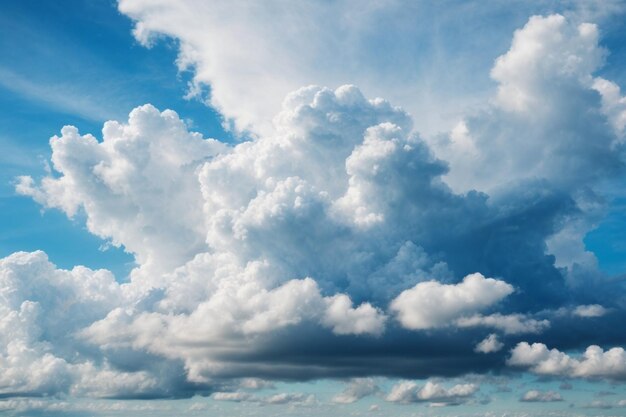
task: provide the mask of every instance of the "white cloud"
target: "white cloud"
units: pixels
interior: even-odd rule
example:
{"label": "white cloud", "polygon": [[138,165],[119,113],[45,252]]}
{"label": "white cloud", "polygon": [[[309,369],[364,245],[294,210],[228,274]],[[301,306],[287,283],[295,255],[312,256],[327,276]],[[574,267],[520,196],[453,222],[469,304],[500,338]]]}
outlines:
{"label": "white cloud", "polygon": [[[476,189],[494,192],[515,181],[543,178],[560,187],[579,188],[617,169],[619,156],[614,150],[616,134],[607,127],[607,116],[619,132],[622,111],[619,90],[609,83],[594,79],[594,73],[603,65],[606,50],[599,45],[599,33],[596,25],[588,23],[579,24],[559,14],[546,16],[532,16],[524,27],[516,31],[508,51],[497,58],[490,75],[498,85],[498,90],[489,109],[466,118],[450,132],[447,139],[435,145],[437,156],[450,162],[450,172],[445,179],[456,191]],[[602,105],[597,91],[604,92]],[[469,155],[466,150],[470,144],[472,151]],[[589,143],[589,137],[594,138],[592,147]]]}
{"label": "white cloud", "polygon": [[332,402],[340,404],[351,404],[363,398],[374,394],[380,391],[380,389],[376,384],[373,378],[355,378],[351,380],[343,391],[332,398]]}
{"label": "white cloud", "polygon": [[593,82],[592,87],[602,96],[602,109],[607,116],[620,140],[623,141],[626,127],[626,97],[621,95],[620,87],[615,83],[597,76]]}
{"label": "white cloud", "polygon": [[380,310],[375,308],[370,303],[364,303],[356,308],[352,308],[352,302],[346,294],[332,296],[327,302],[327,307],[322,319],[322,323],[332,328],[333,332],[337,334],[369,334],[380,335],[383,331],[386,317]]}
{"label": "white cloud", "polygon": [[143,395],[152,395],[159,390],[160,381],[154,376],[142,371],[134,372],[121,372],[113,370],[108,365],[98,366],[90,362],[81,364],[76,365],[75,369],[79,376],[77,381],[71,390],[71,394],[78,397],[112,398],[119,397],[127,397],[131,393],[130,398]]}
{"label": "white cloud", "polygon": [[549,327],[550,323],[547,319],[539,320],[533,319],[521,314],[512,314],[504,315],[496,313],[487,316],[475,315],[467,317],[463,317],[456,320],[456,325],[460,327],[489,327],[500,330],[507,334],[540,333]]}
{"label": "white cloud", "polygon": [[588,83],[588,78],[602,63],[606,51],[598,46],[598,30],[595,24],[583,23],[577,26],[569,24],[564,16],[555,14],[548,16],[533,16],[523,28],[515,32],[511,46],[508,52],[497,59],[491,73],[492,78],[499,82],[497,101],[504,109],[521,112],[536,111],[547,104],[540,99],[545,96],[544,86],[556,78],[572,78]]}
{"label": "white cloud", "polygon": [[306,406],[310,406],[315,404],[317,400],[313,394],[293,393],[280,393],[269,396],[263,399],[263,404],[276,405],[289,404],[293,405]]}
{"label": "white cloud", "polygon": [[238,384],[240,388],[245,389],[252,390],[271,389],[275,388],[274,384],[270,381],[265,380],[257,378],[245,378],[240,380]]}
{"label": "white cloud", "polygon": [[114,369],[104,359],[104,364],[96,365],[93,360],[80,354],[86,347],[75,335],[81,328],[100,318],[104,318],[109,310],[125,300],[125,289],[116,283],[111,273],[105,270],[93,271],[81,266],[70,270],[60,270],[50,263],[43,252],[26,253],[20,252],[0,260],[0,371],[0,384],[5,395],[56,395],[62,393],[69,393],[76,396],[98,398],[124,397],[128,395],[154,395],[162,390],[162,381],[145,371],[127,372]]}
{"label": "white cloud", "polygon": [[430,402],[434,404],[449,405],[456,405],[465,402],[477,392],[479,388],[476,384],[458,384],[448,389],[437,383],[427,381],[425,385],[420,387],[415,383],[411,381],[402,381],[393,386],[386,398],[389,402],[409,403],[418,402]]}
{"label": "white cloud", "polygon": [[480,353],[491,353],[499,351],[504,347],[504,344],[498,340],[497,334],[490,334],[484,339],[476,345],[474,351]]}
{"label": "white cloud", "polygon": [[248,401],[253,398],[252,394],[241,392],[217,392],[213,393],[211,397],[215,400],[220,401],[228,401],[237,402]]}
{"label": "white cloud", "polygon": [[404,327],[415,330],[432,328],[450,325],[455,320],[462,316],[474,313],[487,308],[498,302],[513,292],[513,287],[505,282],[491,278],[486,278],[478,273],[466,276],[460,284],[443,284],[433,281],[419,283],[412,288],[404,291],[391,302],[390,309],[396,314],[399,321]]}
{"label": "white cloud", "polygon": [[211,398],[218,401],[245,402],[257,403],[263,405],[283,405],[287,404],[297,406],[311,406],[316,404],[317,400],[313,394],[293,393],[279,393],[264,397],[255,396],[249,393],[241,392],[216,392],[211,395]]}
{"label": "white cloud", "polygon": [[610,349],[605,351],[598,346],[589,346],[583,354],[578,359],[556,349],[549,350],[546,345],[539,343],[528,344],[527,342],[521,342],[511,351],[511,355],[506,364],[511,366],[527,368],[535,374],[587,378],[602,378],[620,380],[626,378],[626,352],[620,347]]}
{"label": "white cloud", "polygon": [[[365,2],[349,0],[337,3],[293,4],[271,1],[259,5],[243,7],[240,1],[219,2],[208,7],[200,0],[169,1],[123,0],[118,3],[119,10],[135,21],[134,35],[139,42],[149,46],[160,37],[174,38],[179,46],[178,67],[192,70],[194,81],[190,91],[202,91],[198,84],[211,86],[210,103],[228,118],[233,118],[239,128],[249,128],[266,133],[271,130],[271,119],[280,109],[282,97],[303,85],[316,84],[335,86],[350,82],[360,85],[368,94],[387,97],[406,108],[415,116],[422,131],[439,132],[454,125],[459,114],[480,103],[493,88],[486,75],[498,52],[506,47],[505,42],[523,17],[554,11],[554,3],[516,2],[512,5],[489,0],[482,8],[472,4],[458,4],[454,7],[441,3],[399,1]],[[619,10],[621,6],[606,6],[607,2],[579,3],[559,3],[557,9],[576,19],[587,18],[597,22]],[[578,44],[547,35],[551,43],[559,47]]]}
{"label": "white cloud", "polygon": [[139,265],[146,270],[146,276],[156,280],[164,268],[168,269],[180,265],[199,252],[204,243],[204,234],[202,214],[202,197],[195,172],[199,164],[220,152],[226,151],[226,146],[216,140],[205,140],[199,134],[188,132],[184,123],[175,112],[168,110],[161,113],[150,104],[132,110],[127,125],[112,121],[105,123],[101,142],[91,135],[81,136],[75,127],[65,125],[60,135],[50,139],[53,167],[61,176],[44,178],[37,186],[30,177],[22,177],[17,187],[18,193],[31,196],[45,207],[58,208],[71,217],[81,210],[86,214],[89,231],[134,254]]}
{"label": "white cloud", "polygon": [[520,401],[525,402],[556,402],[563,401],[563,399],[559,393],[554,391],[549,391],[529,390],[521,397]]}
{"label": "white cloud", "polygon": [[582,305],[578,306],[574,309],[573,314],[580,317],[600,317],[605,315],[609,311],[601,305],[595,304],[590,305]]}

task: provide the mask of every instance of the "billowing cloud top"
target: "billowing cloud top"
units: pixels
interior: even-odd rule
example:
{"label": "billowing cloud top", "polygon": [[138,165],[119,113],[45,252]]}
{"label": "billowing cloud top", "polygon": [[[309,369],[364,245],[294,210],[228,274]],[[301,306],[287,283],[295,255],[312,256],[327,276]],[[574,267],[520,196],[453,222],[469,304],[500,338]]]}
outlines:
{"label": "billowing cloud top", "polygon": [[[147,45],[156,33],[180,38],[180,66],[194,64],[196,84],[211,83],[212,104],[258,137],[233,145],[190,132],[175,112],[145,105],[132,110],[127,122],[106,122],[101,141],[68,125],[50,141],[54,173],[38,181],[24,175],[15,188],[47,208],[59,209],[70,217],[83,213],[89,231],[134,255],[137,265],[124,284],[107,272],[78,267],[69,271],[57,269],[43,253],[16,253],[0,261],[0,307],[2,311],[1,394],[42,395],[63,392],[94,397],[177,396],[214,392],[215,399],[258,402],[315,401],[308,396],[265,398],[231,390],[239,378],[298,379],[387,375],[407,378],[460,375],[508,367],[567,377],[623,379],[626,363],[623,332],[611,331],[626,311],[623,285],[603,275],[581,241],[602,208],[601,182],[623,174],[624,100],[616,84],[594,76],[605,56],[595,24],[575,24],[561,15],[536,16],[514,34],[510,49],[496,60],[490,75],[499,88],[482,109],[463,118],[449,133],[422,138],[409,113],[381,98],[369,99],[355,86],[300,88],[286,95],[276,116],[265,113],[296,78],[269,80],[264,89],[253,89],[238,71],[242,66],[228,45],[201,42],[204,27],[228,22],[205,21],[202,28],[183,24],[191,10],[174,3],[120,1],[120,10],[137,20],[135,35]],[[390,402],[460,404],[473,398],[479,386],[467,383],[447,387],[430,381],[423,386],[403,380],[384,397]],[[344,405],[380,391],[371,379],[356,379],[334,401]],[[556,401],[558,396],[530,390],[522,401]],[[239,101],[247,94],[260,94],[268,88],[274,92],[262,109],[257,99]],[[587,349],[581,359],[572,358],[558,349]],[[274,65],[280,65],[284,50],[277,50]],[[259,65],[267,64],[259,47]],[[543,343],[527,344],[528,336]],[[608,344],[606,352],[593,344]]]}

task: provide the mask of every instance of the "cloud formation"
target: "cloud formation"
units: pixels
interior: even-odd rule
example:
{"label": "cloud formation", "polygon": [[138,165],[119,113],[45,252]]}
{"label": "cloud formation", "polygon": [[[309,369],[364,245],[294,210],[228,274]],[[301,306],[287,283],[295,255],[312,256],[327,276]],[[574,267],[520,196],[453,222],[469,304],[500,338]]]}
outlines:
{"label": "cloud formation", "polygon": [[[515,1],[507,4],[491,1],[483,7],[456,1],[430,3],[405,1],[365,2],[349,0],[322,4],[288,4],[274,0],[253,7],[241,1],[220,1],[209,6],[200,0],[167,1],[122,0],[117,3],[119,11],[133,20],[135,39],[148,47],[165,38],[174,39],[178,50],[177,64],[180,69],[191,71],[193,78],[190,94],[200,94],[206,86],[211,90],[207,100],[239,129],[249,129],[266,134],[274,129],[270,121],[281,108],[281,100],[286,94],[312,82],[334,87],[349,82],[359,85],[368,95],[386,97],[410,111],[418,121],[422,131],[437,132],[447,129],[469,107],[486,99],[493,89],[487,76],[495,57],[492,51],[505,51],[510,35],[527,17],[561,10],[567,15],[600,21],[620,7],[613,2],[572,3]],[[537,37],[546,35],[556,47],[579,44],[573,39],[555,40],[548,31],[539,32]],[[558,63],[557,53],[552,61]]]}
{"label": "cloud formation", "polygon": [[362,398],[376,393],[380,391],[380,389],[376,384],[373,378],[355,378],[350,381],[342,392],[334,396],[332,400],[334,403],[343,404],[350,404],[355,402]]}
{"label": "cloud formation", "polygon": [[441,284],[435,281],[424,282],[416,284],[413,288],[404,291],[391,302],[390,308],[398,315],[398,319],[404,327],[411,329],[426,329],[448,325],[459,317],[482,310],[499,301],[513,292],[513,287],[505,282],[486,277],[477,273],[465,277],[461,283],[452,285]]}
{"label": "cloud formation", "polygon": [[[557,313],[561,307],[579,317],[616,320],[623,316],[625,300],[613,297],[622,284],[604,279],[582,242],[602,199],[596,184],[621,170],[621,93],[593,76],[605,55],[595,25],[571,23],[561,15],[536,16],[515,33],[510,50],[497,59],[491,73],[499,88],[487,108],[466,117],[448,135],[426,139],[416,132],[409,113],[381,98],[368,99],[356,86],[303,87],[287,94],[269,132],[260,127],[255,139],[230,145],[189,131],[175,112],[144,105],[132,111],[127,122],[106,122],[101,141],[68,125],[50,140],[54,173],[40,180],[21,176],[15,190],[71,217],[86,218],[87,230],[134,255],[137,265],[123,285],[108,272],[78,266],[70,271],[59,270],[41,253],[16,253],[2,260],[2,345],[1,356],[3,395],[50,395],[60,393],[99,397],[172,397],[212,393],[215,400],[277,404],[314,402],[303,394],[277,394],[266,398],[233,388],[253,389],[261,379],[354,378],[333,401],[347,405],[379,390],[369,376],[380,375],[407,378],[456,375],[500,369],[517,335],[532,334],[579,350],[599,336],[604,343],[624,344],[624,336],[613,331],[571,342],[559,333],[568,328],[583,329],[584,321]],[[569,377],[624,379],[624,349],[590,346],[579,360],[544,344],[520,342],[514,347],[506,364],[539,374]],[[230,64],[216,61],[211,68],[193,40],[182,42],[181,65],[194,64],[198,82],[212,82],[214,104],[246,126],[268,120],[255,99],[236,113],[232,83],[219,81]],[[479,390],[477,384],[457,384],[450,389],[429,380],[423,387],[405,380],[392,388],[386,398],[390,402],[450,405],[466,402]],[[136,36],[147,44],[151,34],[167,30],[157,26],[162,8],[121,1],[119,8],[137,18]],[[167,3],[164,7],[180,19],[178,7]]]}
{"label": "cloud formation", "polygon": [[511,351],[511,355],[507,362],[511,366],[528,368],[531,372],[541,375],[592,378],[602,378],[620,380],[626,379],[626,353],[623,348],[617,347],[605,351],[598,346],[589,346],[580,358],[573,357],[556,349],[549,349],[546,345],[539,343],[528,344],[527,342],[521,342]]}
{"label": "cloud formation", "polygon": [[564,401],[560,393],[554,391],[550,391],[528,390],[520,399],[520,401],[525,402],[555,402]]}
{"label": "cloud formation", "polygon": [[505,345],[499,341],[497,335],[492,333],[476,345],[475,350],[476,352],[485,353],[485,354],[500,351]]}
{"label": "cloud formation", "polygon": [[474,384],[457,384],[450,388],[446,388],[439,384],[429,381],[421,387],[411,381],[402,381],[392,387],[386,398],[389,402],[409,403],[420,402],[428,402],[439,405],[457,405],[467,401],[471,397],[478,391],[479,387]]}

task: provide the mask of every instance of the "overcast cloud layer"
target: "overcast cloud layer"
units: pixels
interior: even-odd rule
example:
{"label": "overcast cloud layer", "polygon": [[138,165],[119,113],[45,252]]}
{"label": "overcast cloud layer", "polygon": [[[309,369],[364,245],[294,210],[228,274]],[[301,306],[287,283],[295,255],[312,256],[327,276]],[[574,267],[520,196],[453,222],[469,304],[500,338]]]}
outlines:
{"label": "overcast cloud layer", "polygon": [[[617,381],[626,379],[625,333],[626,301],[623,280],[603,273],[582,241],[607,209],[606,182],[623,178],[626,102],[616,82],[596,76],[607,56],[597,25],[557,14],[533,16],[511,36],[508,48],[486,70],[494,85],[479,106],[454,120],[445,133],[420,134],[421,126],[396,102],[367,96],[355,85],[335,85],[334,63],[325,75],[309,71],[315,48],[300,44],[312,28],[289,19],[311,13],[320,20],[330,11],[285,7],[272,29],[259,26],[257,13],[273,13],[273,7],[224,18],[225,4],[208,9],[202,3],[121,1],[118,8],[136,21],[135,37],[146,46],[164,34],[179,40],[179,66],[193,68],[195,87],[210,86],[212,104],[239,128],[254,132],[254,139],[232,144],[191,132],[175,112],[146,104],[133,110],[126,121],[107,121],[99,138],[66,125],[50,142],[53,173],[43,178],[19,177],[15,190],[45,207],[85,220],[89,232],[133,254],[137,265],[127,279],[81,266],[62,271],[43,252],[17,253],[0,260],[0,395],[8,397],[68,394],[79,397],[116,398],[188,397],[196,393],[213,394],[214,400],[309,406],[318,400],[304,393],[263,397],[246,391],[279,380],[353,378],[332,402],[346,405],[377,394],[388,403],[450,405],[481,402],[478,383],[415,383],[412,379],[503,372],[528,372],[546,377]],[[207,26],[244,46],[254,36],[257,51],[242,51],[205,35]],[[369,6],[339,27],[348,32],[380,13],[378,6]],[[524,402],[561,402],[559,392],[529,390],[519,398]],[[402,105],[411,101],[388,84],[373,90],[380,73],[368,80],[356,70],[370,92],[389,89]],[[260,81],[255,70],[269,65],[268,49],[274,66],[286,72]],[[372,377],[403,378],[385,393]],[[277,37],[288,40],[294,31],[294,43],[272,48]],[[329,59],[341,45],[333,44],[322,56]],[[313,55],[294,58],[294,50],[310,51]],[[311,81],[331,86],[300,86]]]}

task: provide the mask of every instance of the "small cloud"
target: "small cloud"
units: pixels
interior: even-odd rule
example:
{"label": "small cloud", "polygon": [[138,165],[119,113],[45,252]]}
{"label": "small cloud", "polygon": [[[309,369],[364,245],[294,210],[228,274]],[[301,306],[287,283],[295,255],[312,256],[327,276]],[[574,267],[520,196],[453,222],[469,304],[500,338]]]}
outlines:
{"label": "small cloud", "polygon": [[601,347],[595,345],[589,346],[580,358],[572,357],[556,349],[549,349],[545,344],[539,343],[530,344],[526,342],[520,342],[511,352],[511,356],[506,362],[510,366],[526,368],[535,374],[547,376],[560,376],[586,378],[600,378],[618,380],[626,379],[626,352],[621,346],[604,351]]}
{"label": "small cloud", "polygon": [[427,381],[425,385],[419,388],[415,382],[409,381],[402,381],[393,386],[386,398],[388,402],[406,403],[429,402],[432,407],[463,404],[468,401],[478,390],[479,386],[475,384],[458,384],[448,389],[437,383]]}
{"label": "small cloud", "polygon": [[270,389],[274,389],[275,385],[270,381],[265,380],[258,378],[243,378],[239,383],[239,387],[243,389],[252,390]]}
{"label": "small cloud", "polygon": [[514,291],[513,286],[503,281],[484,277],[480,272],[465,276],[462,282],[455,284],[445,284],[435,281],[422,282],[409,289],[404,291],[392,301],[390,308],[395,313],[403,327],[414,330],[420,330],[441,327],[468,314],[472,314],[499,302]]}
{"label": "small cloud", "polygon": [[562,397],[561,397],[560,393],[553,391],[546,391],[544,392],[536,390],[529,390],[521,397],[520,401],[525,402],[556,402],[563,401]]}
{"label": "small cloud", "polygon": [[221,401],[240,402],[249,401],[255,398],[251,394],[247,393],[239,392],[217,392],[211,395],[214,400]]}
{"label": "small cloud", "polygon": [[604,316],[608,311],[605,307],[597,304],[591,305],[583,305],[577,306],[574,310],[573,314],[579,317],[583,317],[587,318],[598,317]]}
{"label": "small cloud", "polygon": [[374,394],[380,391],[373,378],[356,378],[351,380],[347,387],[340,393],[333,397],[332,402],[340,404],[348,404],[353,403],[364,397]]}
{"label": "small cloud", "polygon": [[504,344],[499,341],[496,334],[489,334],[486,338],[476,345],[474,351],[478,353],[492,353],[501,350]]}

